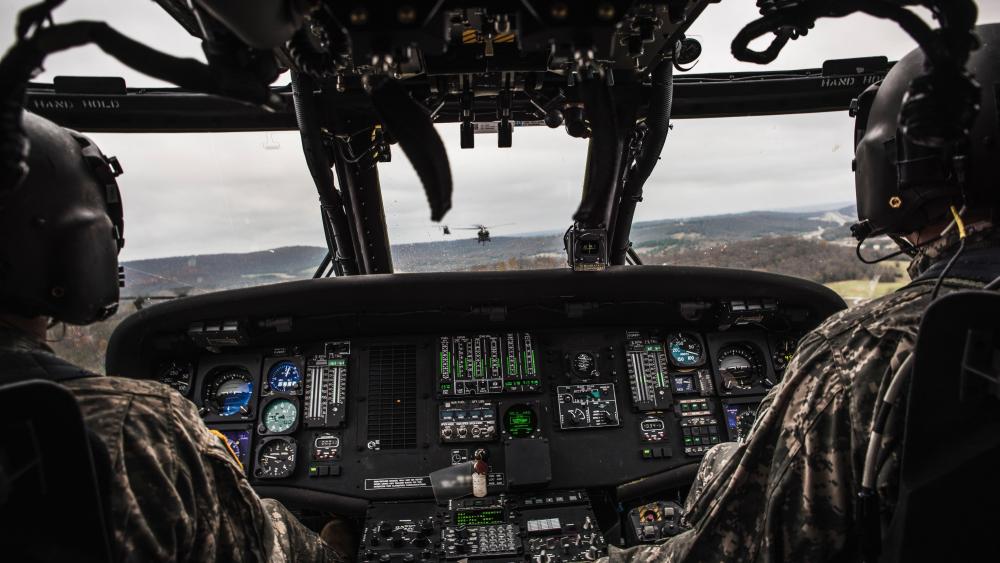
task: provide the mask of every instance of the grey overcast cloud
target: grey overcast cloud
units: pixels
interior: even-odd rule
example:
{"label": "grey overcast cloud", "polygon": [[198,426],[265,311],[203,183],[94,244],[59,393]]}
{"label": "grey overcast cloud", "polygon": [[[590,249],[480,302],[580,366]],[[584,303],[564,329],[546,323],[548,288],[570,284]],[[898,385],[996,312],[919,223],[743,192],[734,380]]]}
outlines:
{"label": "grey overcast cloud", "polygon": [[[315,192],[303,159],[297,132],[272,133],[178,134],[93,134],[105,152],[119,156],[126,172],[120,179],[125,201],[127,243],[122,256],[125,260],[178,255],[253,251],[291,245],[324,245]],[[852,122],[845,112],[789,116],[677,121],[635,216],[637,221],[770,209],[774,210],[853,201]],[[496,149],[494,135],[479,136],[475,150],[460,150],[457,126],[438,126],[447,148],[455,185],[453,207],[443,222],[449,225],[512,224],[494,231],[500,235],[565,229],[579,202],[587,142],[547,128],[517,128],[512,149]],[[880,55],[896,60],[915,46],[895,24],[858,15],[838,20],[821,20],[809,35],[789,44],[776,62],[766,67],[739,63],[730,56],[729,43],[741,27],[758,16],[752,0],[726,0],[710,6],[689,32],[703,43],[704,52],[693,72],[813,68],[828,59]],[[171,54],[201,58],[200,45],[151,0],[69,0],[54,13],[57,23],[79,19],[104,20],[126,34]],[[379,166],[391,243],[442,240],[441,230],[431,220],[419,181],[402,153],[396,150],[391,163]],[[50,81],[55,75],[122,75],[131,87],[163,84],[129,69],[92,46],[50,56],[38,81]],[[16,12],[34,1],[6,0],[0,8],[0,45],[11,45]],[[980,1],[980,23],[1000,21],[1000,1]]]}

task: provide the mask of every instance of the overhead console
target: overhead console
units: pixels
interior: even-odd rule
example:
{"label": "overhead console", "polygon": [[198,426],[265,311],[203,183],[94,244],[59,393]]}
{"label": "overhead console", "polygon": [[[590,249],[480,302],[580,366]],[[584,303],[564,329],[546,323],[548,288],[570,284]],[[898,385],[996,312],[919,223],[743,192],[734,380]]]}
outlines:
{"label": "overhead console", "polygon": [[[585,491],[608,490],[696,463],[712,445],[742,438],[751,427],[759,400],[777,383],[799,337],[845,305],[830,290],[802,280],[766,274],[703,268],[633,267],[588,274],[559,271],[380,276],[316,280],[190,297],[143,310],[123,322],[110,341],[108,373],[160,380],[193,400],[206,424],[223,432],[243,463],[250,482],[264,495],[356,514],[371,510],[363,558],[410,554],[419,559],[461,558],[481,553],[510,556],[565,548],[562,537],[572,537],[574,557],[596,557],[606,546]],[[483,462],[486,497],[468,506],[434,501],[430,475],[437,470],[476,460]],[[635,514],[629,528],[636,538],[655,539],[678,524],[674,509],[657,505]]]}

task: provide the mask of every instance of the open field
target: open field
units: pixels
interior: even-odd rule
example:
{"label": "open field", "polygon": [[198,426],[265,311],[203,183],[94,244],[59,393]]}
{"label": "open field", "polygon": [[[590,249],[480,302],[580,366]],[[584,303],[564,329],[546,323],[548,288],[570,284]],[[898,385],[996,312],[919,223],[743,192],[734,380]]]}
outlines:
{"label": "open field", "polygon": [[892,292],[907,284],[909,280],[906,270],[907,262],[899,261],[888,261],[886,266],[899,270],[899,277],[893,281],[882,281],[878,279],[859,279],[831,282],[824,284],[835,291],[851,306],[865,300],[877,298]]}

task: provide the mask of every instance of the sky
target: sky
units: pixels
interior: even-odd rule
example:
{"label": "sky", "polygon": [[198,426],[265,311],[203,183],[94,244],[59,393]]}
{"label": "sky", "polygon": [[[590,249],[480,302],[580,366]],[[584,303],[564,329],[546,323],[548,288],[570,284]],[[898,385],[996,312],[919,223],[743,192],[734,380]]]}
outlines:
{"label": "sky", "polygon": [[[93,134],[105,153],[118,156],[126,172],[119,180],[124,197],[127,243],[121,256],[126,260],[178,255],[254,251],[290,245],[324,245],[316,192],[306,168],[297,132],[192,134]],[[855,198],[851,170],[853,122],[845,112],[803,115],[691,120],[677,120],[635,215],[636,221],[851,202]],[[588,141],[569,137],[563,130],[540,127],[515,129],[512,149],[497,149],[494,135],[477,135],[477,149],[460,150],[457,125],[437,126],[447,148],[454,181],[453,207],[442,223],[453,226],[511,224],[493,230],[494,235],[565,230],[579,202]],[[827,59],[884,55],[895,61],[915,46],[895,24],[861,15],[835,20],[821,20],[811,34],[790,43],[776,61],[766,67],[737,62],[730,54],[729,43],[743,25],[758,16],[751,0],[727,0],[710,5],[688,33],[702,42],[703,54],[692,73],[817,68]],[[54,13],[57,23],[80,19],[103,20],[132,37],[171,54],[201,58],[200,44],[151,0],[69,0]],[[433,223],[421,186],[411,165],[397,147],[392,162],[379,167],[391,243],[444,240],[439,226]],[[59,75],[123,76],[129,86],[164,85],[124,66],[91,46],[50,56],[39,82]],[[0,6],[0,45],[11,45],[16,11],[34,1],[6,0]],[[1000,22],[1000,1],[980,2],[980,22]]]}

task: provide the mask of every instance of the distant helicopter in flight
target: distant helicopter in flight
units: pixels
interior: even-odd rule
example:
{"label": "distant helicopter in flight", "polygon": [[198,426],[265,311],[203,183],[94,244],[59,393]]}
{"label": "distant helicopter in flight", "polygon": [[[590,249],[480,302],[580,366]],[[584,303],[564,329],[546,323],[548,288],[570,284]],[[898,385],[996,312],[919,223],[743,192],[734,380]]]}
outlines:
{"label": "distant helicopter in flight", "polygon": [[441,226],[444,235],[450,235],[452,230],[477,230],[477,240],[481,245],[491,241],[491,235],[489,229],[511,225],[512,223],[507,224],[488,226],[480,224],[472,226],[457,227]]}

